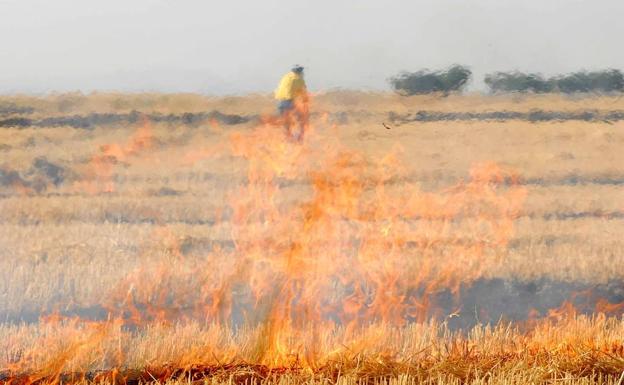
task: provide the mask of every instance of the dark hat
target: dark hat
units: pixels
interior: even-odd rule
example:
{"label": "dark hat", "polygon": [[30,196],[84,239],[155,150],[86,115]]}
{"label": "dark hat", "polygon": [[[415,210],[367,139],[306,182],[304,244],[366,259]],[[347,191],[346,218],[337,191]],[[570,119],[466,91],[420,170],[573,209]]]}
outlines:
{"label": "dark hat", "polygon": [[297,64],[293,66],[292,69],[293,72],[299,73],[303,72],[304,68],[303,66]]}

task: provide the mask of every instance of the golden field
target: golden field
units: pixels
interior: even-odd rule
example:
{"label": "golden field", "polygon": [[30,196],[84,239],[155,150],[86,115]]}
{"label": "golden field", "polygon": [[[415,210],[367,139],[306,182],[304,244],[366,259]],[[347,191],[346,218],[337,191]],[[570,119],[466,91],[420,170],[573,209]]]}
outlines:
{"label": "golden field", "polygon": [[[393,123],[388,115],[420,112],[552,111],[624,111],[624,99],[617,97],[501,96],[407,97],[339,90],[312,96],[309,132],[302,144],[284,141],[281,125],[262,118],[274,112],[273,100],[264,95],[212,98],[197,95],[109,94],[0,97],[0,105],[31,107],[30,113],[8,113],[0,119],[25,116],[32,120],[99,114],[128,114],[138,110],[140,120],[81,127],[0,127],[0,316],[0,382],[25,383],[166,381],[232,383],[622,383],[624,368],[624,331],[622,321],[624,258],[624,121],[452,121]],[[185,123],[150,120],[141,116],[196,114],[209,111],[250,117],[246,122],[231,125],[213,118]],[[522,286],[536,282],[542,290],[514,301],[491,294],[509,282]],[[49,166],[36,166],[41,158],[62,170],[58,182]]]}

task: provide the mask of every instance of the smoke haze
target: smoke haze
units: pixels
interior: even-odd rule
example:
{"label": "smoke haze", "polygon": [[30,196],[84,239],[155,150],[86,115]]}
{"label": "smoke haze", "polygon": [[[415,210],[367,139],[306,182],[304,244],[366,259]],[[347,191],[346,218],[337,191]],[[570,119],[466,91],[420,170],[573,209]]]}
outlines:
{"label": "smoke haze", "polygon": [[515,69],[553,74],[585,69],[624,68],[624,53],[618,41],[624,33],[624,26],[619,19],[624,12],[624,2],[613,0],[594,2],[578,0],[523,1],[465,0],[329,1],[235,0],[226,2],[189,0],[178,2],[159,0],[88,2],[73,0],[43,1],[0,0],[0,93],[24,92],[113,90],[126,91],[182,91],[222,94],[272,91],[281,75],[295,63],[306,65],[308,82],[313,90],[336,88],[388,89],[387,78],[402,70],[445,67],[454,63],[467,64],[474,72],[470,89],[483,90],[482,76],[490,71]]}

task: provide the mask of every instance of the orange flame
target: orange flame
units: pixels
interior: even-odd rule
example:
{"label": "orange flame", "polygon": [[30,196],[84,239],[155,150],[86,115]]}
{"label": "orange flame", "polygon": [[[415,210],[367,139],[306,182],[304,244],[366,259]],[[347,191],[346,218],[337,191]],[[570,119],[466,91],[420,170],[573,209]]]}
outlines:
{"label": "orange flame", "polygon": [[[287,362],[296,356],[292,343],[303,330],[332,328],[342,324],[352,331],[372,321],[400,326],[412,321],[423,321],[437,314],[434,294],[446,290],[457,295],[462,286],[482,277],[488,269],[501,263],[526,194],[517,174],[493,163],[476,164],[470,171],[470,179],[438,193],[423,192],[416,188],[406,189],[402,182],[407,177],[402,165],[399,148],[377,161],[336,143],[323,147],[317,145],[325,139],[309,129],[301,145],[286,141],[278,128],[285,122],[279,119],[264,119],[264,124],[249,134],[231,134],[232,153],[248,161],[247,180],[231,197],[232,216],[227,222],[234,245],[233,250],[220,250],[201,260],[186,264],[177,259],[175,269],[165,264],[144,268],[130,276],[114,291],[115,313],[137,324],[150,320],[163,321],[190,317],[227,324],[245,321],[264,325],[266,338],[261,362],[270,365]],[[296,187],[303,201],[288,202],[288,188]]]}
{"label": "orange flame", "polygon": [[[230,197],[231,214],[220,223],[230,231],[233,248],[215,248],[210,255],[194,258],[186,257],[174,232],[161,226],[154,234],[167,254],[159,263],[143,266],[126,276],[112,291],[105,305],[114,321],[71,325],[83,330],[72,337],[65,351],[51,361],[27,355],[13,370],[35,369],[29,383],[50,377],[56,383],[71,361],[87,357],[86,351],[102,349],[103,341],[116,335],[122,323],[139,326],[172,327],[174,321],[189,319],[207,321],[218,329],[208,332],[211,345],[186,352],[177,363],[187,370],[200,362],[222,365],[221,359],[237,362],[240,350],[225,343],[222,332],[232,326],[254,326],[256,330],[254,364],[276,367],[318,368],[337,352],[359,360],[359,351],[382,344],[394,328],[440,316],[435,294],[446,292],[458,296],[463,287],[482,277],[504,262],[508,244],[527,193],[516,172],[487,161],[472,166],[469,178],[439,192],[428,192],[409,186],[400,146],[379,160],[368,157],[311,129],[307,105],[296,107],[306,114],[303,128],[306,134],[298,145],[285,139],[281,127],[292,124],[280,118],[267,118],[252,133],[230,135],[231,152],[247,162],[247,179]],[[147,124],[124,145],[110,144],[91,160],[96,178],[111,192],[114,163],[106,159],[124,162],[152,147],[152,135]],[[547,318],[556,321],[575,318],[576,310],[572,302],[550,311]],[[450,356],[470,357],[472,347],[460,338],[446,348]],[[340,348],[320,350],[321,343],[331,335],[349,342],[349,354]],[[375,356],[379,365],[392,360],[392,352],[382,351]],[[620,306],[602,302],[599,307],[604,312],[620,311]],[[540,342],[528,347],[538,355],[545,345]],[[461,303],[455,303],[449,318],[461,312]],[[113,367],[122,366],[123,355],[120,349]],[[547,333],[548,324],[534,334]],[[533,310],[528,315],[538,317],[540,312]],[[58,326],[65,322],[51,319]]]}
{"label": "orange flame", "polygon": [[101,192],[115,192],[115,183],[113,180],[114,173],[118,164],[128,162],[131,158],[139,156],[154,146],[154,139],[150,123],[148,119],[144,117],[144,122],[130,138],[125,144],[113,143],[100,146],[99,152],[93,155],[90,160],[82,181],[74,183],[74,190],[79,191],[85,191],[89,193],[94,194]]}

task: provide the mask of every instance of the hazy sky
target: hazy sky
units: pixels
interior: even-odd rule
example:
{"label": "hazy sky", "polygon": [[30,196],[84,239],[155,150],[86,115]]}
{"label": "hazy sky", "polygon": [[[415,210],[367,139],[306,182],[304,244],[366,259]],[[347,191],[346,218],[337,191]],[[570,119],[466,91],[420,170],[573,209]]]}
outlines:
{"label": "hazy sky", "polygon": [[82,90],[167,91],[188,91],[215,94],[271,91],[280,77],[294,63],[304,64],[309,87],[318,91],[336,87],[375,89],[388,89],[386,78],[402,70],[445,67],[455,62],[468,65],[475,74],[473,89],[478,89],[481,77],[489,71],[514,69],[552,73],[609,67],[624,69],[624,1],[620,0],[326,0],[203,0],[0,0],[0,93]]}

